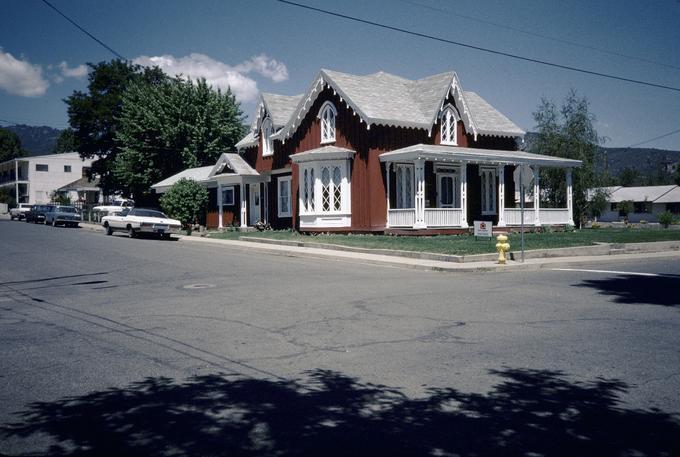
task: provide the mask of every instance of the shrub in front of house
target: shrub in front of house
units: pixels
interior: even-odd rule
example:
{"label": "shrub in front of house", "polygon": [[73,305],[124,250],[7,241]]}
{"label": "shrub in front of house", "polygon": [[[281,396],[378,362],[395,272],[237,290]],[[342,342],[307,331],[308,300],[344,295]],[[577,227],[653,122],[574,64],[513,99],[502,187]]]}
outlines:
{"label": "shrub in front of house", "polygon": [[658,220],[661,225],[665,228],[668,228],[674,221],[674,214],[669,211],[664,211],[658,215]]}

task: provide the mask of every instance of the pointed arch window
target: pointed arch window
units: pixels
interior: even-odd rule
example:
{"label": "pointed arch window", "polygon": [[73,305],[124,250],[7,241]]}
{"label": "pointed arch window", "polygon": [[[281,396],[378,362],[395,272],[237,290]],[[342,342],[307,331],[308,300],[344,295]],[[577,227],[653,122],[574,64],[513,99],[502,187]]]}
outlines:
{"label": "pointed arch window", "polygon": [[268,117],[263,120],[262,125],[262,146],[263,148],[262,155],[265,156],[273,155],[273,141],[271,137],[273,134],[273,124],[270,118]]}
{"label": "pointed arch window", "polygon": [[336,140],[336,125],[337,111],[334,105],[329,100],[322,105],[318,117],[320,119],[321,139],[321,144],[334,143]]}
{"label": "pointed arch window", "polygon": [[443,110],[441,116],[441,139],[440,143],[443,145],[457,145],[457,122],[459,118],[454,107],[448,104]]}

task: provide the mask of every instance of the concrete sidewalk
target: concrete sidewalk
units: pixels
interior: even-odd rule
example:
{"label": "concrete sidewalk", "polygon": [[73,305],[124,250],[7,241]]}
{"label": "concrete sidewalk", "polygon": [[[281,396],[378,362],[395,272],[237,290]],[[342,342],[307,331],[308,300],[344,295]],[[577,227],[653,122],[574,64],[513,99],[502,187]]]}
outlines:
{"label": "concrete sidewalk", "polygon": [[[524,262],[510,260],[504,265],[497,264],[497,254],[486,254],[478,256],[467,256],[464,262],[436,259],[440,255],[414,257],[412,252],[404,256],[395,253],[372,253],[365,249],[330,249],[326,247],[301,246],[296,242],[282,243],[219,239],[207,237],[178,235],[179,242],[208,244],[277,255],[325,259],[348,262],[389,266],[422,270],[456,272],[477,272],[490,271],[503,272],[574,266],[607,261],[637,259],[642,257],[649,258],[676,258],[680,260],[680,241],[645,243],[633,243],[626,245],[615,245],[563,248],[551,253],[559,256],[546,257],[547,251],[538,254],[534,251],[527,251]],[[81,228],[93,231],[104,231],[103,227],[97,224],[81,223]]]}

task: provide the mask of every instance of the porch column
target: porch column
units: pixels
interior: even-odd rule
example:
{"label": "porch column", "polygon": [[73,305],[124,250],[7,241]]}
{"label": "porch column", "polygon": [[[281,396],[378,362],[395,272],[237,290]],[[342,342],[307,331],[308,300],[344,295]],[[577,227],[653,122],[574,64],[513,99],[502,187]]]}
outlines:
{"label": "porch column", "polygon": [[389,228],[389,224],[390,198],[390,176],[391,162],[385,162],[386,172],[386,212],[387,210],[386,219],[386,228]]}
{"label": "porch column", "polygon": [[415,209],[416,211],[414,228],[426,228],[424,215],[425,197],[425,184],[424,180],[425,178],[424,167],[425,162],[424,159],[418,159],[414,161],[416,190],[415,195]]}
{"label": "porch column", "polygon": [[241,217],[241,222],[240,227],[243,228],[247,227],[247,200],[246,195],[247,191],[245,181],[242,177],[241,180],[241,209],[240,213]]}
{"label": "porch column", "polygon": [[223,229],[223,205],[222,186],[220,182],[218,182],[217,190],[217,194],[218,216],[218,229],[221,230]]}
{"label": "porch column", "polygon": [[461,227],[465,228],[469,227],[467,219],[467,210],[468,206],[467,191],[467,163],[462,161],[461,166],[460,192],[461,200]]}
{"label": "porch column", "polygon": [[[264,181],[263,186],[264,190],[263,194],[264,200],[264,215],[263,220],[265,224],[270,222],[268,221],[269,211],[269,183]],[[291,195],[293,192],[292,186],[291,185]],[[290,197],[292,203],[292,194]]]}
{"label": "porch column", "polygon": [[567,198],[568,220],[567,224],[574,225],[573,212],[573,198],[572,193],[573,189],[572,178],[572,169],[567,167],[566,172]]}
{"label": "porch column", "polygon": [[534,225],[538,227],[541,225],[540,218],[540,166],[533,166],[534,184]]}
{"label": "porch column", "polygon": [[498,189],[499,196],[498,209],[498,227],[506,227],[505,218],[505,186],[504,165],[499,165],[497,169],[497,173],[499,182]]}

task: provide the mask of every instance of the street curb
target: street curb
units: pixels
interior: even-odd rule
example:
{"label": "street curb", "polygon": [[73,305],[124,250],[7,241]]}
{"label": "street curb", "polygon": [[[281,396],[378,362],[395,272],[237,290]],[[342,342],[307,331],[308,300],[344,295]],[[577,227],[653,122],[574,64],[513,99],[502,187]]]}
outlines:
{"label": "street curb", "polygon": [[[368,254],[402,257],[414,259],[461,263],[480,262],[493,262],[497,260],[498,254],[494,253],[462,256],[412,251],[366,248],[362,248],[326,243],[280,240],[276,240],[246,236],[240,236],[239,240],[255,243],[296,247],[302,247]],[[525,259],[538,259],[568,257],[618,255],[628,253],[641,253],[666,252],[680,249],[680,241],[661,241],[659,242],[635,243],[601,243],[591,246],[582,246],[562,248],[529,250],[525,252]],[[518,260],[521,256],[520,251],[510,251],[507,256],[511,260]]]}

